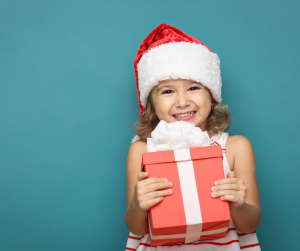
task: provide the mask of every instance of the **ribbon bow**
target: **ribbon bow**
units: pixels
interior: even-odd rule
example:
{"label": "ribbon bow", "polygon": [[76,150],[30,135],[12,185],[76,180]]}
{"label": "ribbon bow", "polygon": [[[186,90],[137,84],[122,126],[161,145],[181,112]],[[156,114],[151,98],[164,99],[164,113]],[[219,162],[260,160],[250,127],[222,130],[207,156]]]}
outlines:
{"label": "ribbon bow", "polygon": [[173,123],[168,123],[162,120],[161,120],[155,129],[151,134],[151,138],[147,138],[147,152],[151,152],[171,150],[175,150],[189,148],[207,146],[212,146],[211,141],[207,132],[203,132],[199,127],[195,127],[195,125],[187,122],[182,121],[178,121]]}

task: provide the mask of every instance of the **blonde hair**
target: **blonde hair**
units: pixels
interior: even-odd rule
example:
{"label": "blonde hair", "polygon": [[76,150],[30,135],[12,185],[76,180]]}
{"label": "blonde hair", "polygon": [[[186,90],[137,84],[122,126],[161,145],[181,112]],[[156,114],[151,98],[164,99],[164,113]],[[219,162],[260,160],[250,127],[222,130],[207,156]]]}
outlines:
{"label": "blonde hair", "polygon": [[[212,108],[210,113],[207,119],[206,129],[209,133],[213,135],[228,130],[231,124],[231,116],[227,104],[223,102],[219,103],[213,99],[211,92],[209,91],[212,102]],[[148,97],[146,106],[145,111],[140,117],[140,121],[134,123],[133,128],[138,133],[133,133],[138,135],[141,140],[145,140],[150,137],[151,133],[156,127],[159,122],[158,118],[155,114],[155,109],[154,107],[151,92]]]}

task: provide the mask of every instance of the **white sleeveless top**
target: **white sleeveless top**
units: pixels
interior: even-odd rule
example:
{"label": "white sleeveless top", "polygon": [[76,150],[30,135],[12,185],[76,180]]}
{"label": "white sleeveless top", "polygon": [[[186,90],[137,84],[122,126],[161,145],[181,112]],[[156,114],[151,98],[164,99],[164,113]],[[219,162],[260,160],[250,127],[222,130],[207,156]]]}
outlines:
{"label": "white sleeveless top", "polygon": [[[172,244],[165,246],[150,247],[150,237],[148,231],[144,236],[139,236],[135,235],[130,232],[125,250],[136,251],[167,251],[171,250],[178,251],[235,251],[245,249],[248,251],[261,251],[260,246],[257,238],[256,231],[250,234],[246,234],[238,230],[235,226],[232,220],[231,221],[226,236],[223,238],[208,240],[198,241],[186,244],[182,243]],[[212,142],[212,145],[220,145],[222,149],[223,155],[223,164],[225,178],[230,170],[230,168],[225,154],[226,150],[225,145],[228,138],[228,133],[219,133],[221,134],[215,135],[211,138]]]}

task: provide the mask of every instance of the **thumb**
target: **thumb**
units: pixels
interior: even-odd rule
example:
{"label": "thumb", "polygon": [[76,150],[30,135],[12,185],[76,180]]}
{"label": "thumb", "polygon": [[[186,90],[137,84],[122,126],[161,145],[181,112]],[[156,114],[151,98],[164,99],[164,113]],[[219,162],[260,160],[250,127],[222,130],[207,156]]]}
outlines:
{"label": "thumb", "polygon": [[227,178],[235,178],[235,175],[233,171],[229,171],[227,175]]}
{"label": "thumb", "polygon": [[140,172],[138,176],[137,182],[138,181],[140,181],[147,178],[148,176],[148,172]]}

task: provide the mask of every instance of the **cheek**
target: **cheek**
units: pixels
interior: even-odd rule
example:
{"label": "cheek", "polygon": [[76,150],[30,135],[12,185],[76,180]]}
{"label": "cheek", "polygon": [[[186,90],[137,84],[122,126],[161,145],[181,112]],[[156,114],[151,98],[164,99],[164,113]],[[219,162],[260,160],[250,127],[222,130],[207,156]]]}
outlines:
{"label": "cheek", "polygon": [[205,114],[210,112],[211,108],[211,101],[210,96],[206,95],[202,95],[198,97],[194,100],[194,101],[200,109],[200,112]]}
{"label": "cheek", "polygon": [[166,115],[167,116],[168,116],[171,108],[172,106],[170,102],[169,102],[170,100],[165,99],[161,98],[160,100],[159,98],[155,100],[154,105],[157,117],[160,119],[164,119]]}
{"label": "cheek", "polygon": [[157,115],[159,118],[162,117],[168,113],[168,108],[167,110],[165,105],[158,105],[156,111]]}

